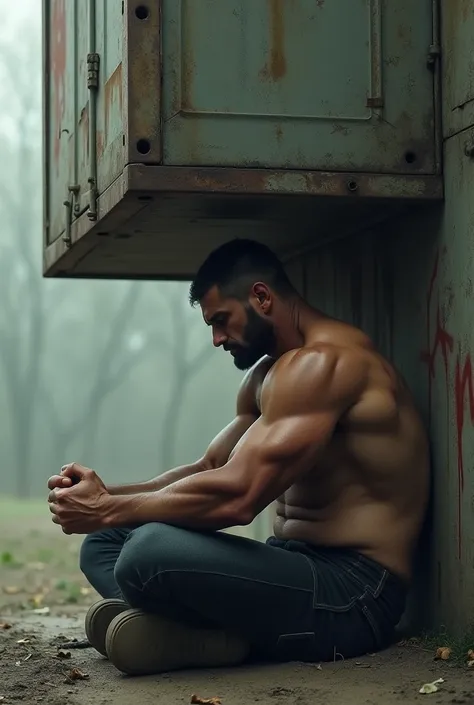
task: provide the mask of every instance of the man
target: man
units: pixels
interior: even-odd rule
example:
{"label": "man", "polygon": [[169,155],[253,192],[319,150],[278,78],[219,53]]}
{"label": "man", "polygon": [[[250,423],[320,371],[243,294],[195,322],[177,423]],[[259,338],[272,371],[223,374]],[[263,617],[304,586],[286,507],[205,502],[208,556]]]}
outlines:
{"label": "man", "polygon": [[[248,370],[238,392],[236,418],[214,439],[201,459],[145,483],[106,487],[95,472],[73,463],[49,480],[51,518],[67,533],[87,533],[81,552],[81,569],[104,599],[91,608],[86,619],[86,633],[93,646],[127,674],[151,673],[187,667],[229,665],[249,659],[317,661],[356,656],[388,646],[404,609],[414,550],[424,517],[429,487],[428,446],[424,428],[403,380],[364,333],[309,306],[292,287],[278,259],[266,247],[249,240],[235,240],[214,251],[202,265],[190,289],[191,304],[200,304],[204,321],[211,329],[214,345],[230,352],[238,369]],[[277,501],[273,536],[264,544],[221,532],[226,527],[245,525],[273,501]]]}

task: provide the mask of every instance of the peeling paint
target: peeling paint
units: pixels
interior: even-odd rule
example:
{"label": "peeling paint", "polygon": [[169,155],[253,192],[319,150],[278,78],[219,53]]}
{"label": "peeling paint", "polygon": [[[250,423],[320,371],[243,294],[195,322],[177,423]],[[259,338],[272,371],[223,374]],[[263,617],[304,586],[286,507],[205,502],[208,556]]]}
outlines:
{"label": "peeling paint", "polygon": [[285,75],[287,71],[287,63],[285,53],[285,35],[284,4],[285,0],[268,0],[269,4],[269,28],[270,42],[269,59],[263,68],[260,72],[260,77],[264,80],[276,82],[282,79]]}
{"label": "peeling paint", "polygon": [[51,32],[50,53],[51,71],[53,84],[52,89],[52,95],[54,119],[54,158],[57,174],[59,169],[60,142],[61,134],[61,125],[65,112],[65,88],[66,54],[67,39],[66,32],[66,19],[65,0],[51,0],[52,4],[51,19]]}

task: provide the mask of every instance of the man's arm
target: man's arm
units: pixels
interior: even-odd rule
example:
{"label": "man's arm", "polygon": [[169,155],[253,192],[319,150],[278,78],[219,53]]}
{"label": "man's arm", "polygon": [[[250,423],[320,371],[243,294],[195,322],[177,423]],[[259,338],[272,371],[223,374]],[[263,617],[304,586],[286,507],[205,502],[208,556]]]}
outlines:
{"label": "man's arm", "polygon": [[180,480],[159,491],[140,495],[111,498],[107,508],[107,526],[117,526],[156,521],[192,528],[220,529],[235,525],[249,524],[257,514],[286,490],[300,477],[314,468],[341,415],[355,403],[366,379],[366,366],[348,351],[326,347],[317,349],[304,349],[287,353],[274,365],[265,383],[262,395],[262,415],[243,436],[227,460],[220,466]]}

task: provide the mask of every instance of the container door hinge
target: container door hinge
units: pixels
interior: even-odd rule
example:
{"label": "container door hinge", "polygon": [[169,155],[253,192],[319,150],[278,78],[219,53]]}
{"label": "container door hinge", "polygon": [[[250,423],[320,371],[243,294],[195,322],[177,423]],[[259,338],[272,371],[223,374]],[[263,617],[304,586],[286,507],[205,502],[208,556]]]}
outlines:
{"label": "container door hinge", "polygon": [[71,247],[71,230],[73,218],[73,215],[78,213],[80,206],[77,201],[77,197],[80,191],[80,185],[70,185],[68,188],[68,198],[62,203],[66,208],[66,222],[65,233],[63,237],[63,240],[67,247]]}
{"label": "container door hinge", "polygon": [[427,64],[428,68],[434,68],[436,64],[441,57],[441,48],[439,44],[435,43],[430,45],[428,52],[427,59]]}
{"label": "container door hinge", "polygon": [[89,53],[87,56],[87,85],[88,89],[98,89],[99,85],[99,75],[100,57],[98,53]]}

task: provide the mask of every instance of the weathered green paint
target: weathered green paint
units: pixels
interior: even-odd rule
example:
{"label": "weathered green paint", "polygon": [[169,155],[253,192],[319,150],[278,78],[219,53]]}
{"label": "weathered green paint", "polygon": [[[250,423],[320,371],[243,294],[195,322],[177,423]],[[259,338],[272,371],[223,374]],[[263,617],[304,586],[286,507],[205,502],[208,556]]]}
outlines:
{"label": "weathered green paint", "polygon": [[[163,50],[165,70],[163,78],[164,114],[164,163],[186,165],[235,165],[398,173],[433,173],[435,169],[433,109],[433,73],[427,66],[428,49],[432,43],[432,0],[295,0],[291,3],[284,0],[164,0]],[[411,152],[416,158],[409,164],[404,156]]]}
{"label": "weathered green paint", "polygon": [[[80,213],[88,207],[91,172],[89,125],[89,91],[87,85],[87,56],[90,50],[89,15],[91,4],[88,0],[43,0],[45,51],[45,68],[44,97],[46,109],[45,179],[47,191],[46,206],[46,243],[50,244],[64,232],[66,223],[66,210],[63,202],[68,196],[68,186],[79,186],[73,204]],[[98,180],[97,189],[101,194],[122,171],[125,164],[123,138],[123,80],[122,76],[123,22],[120,3],[96,2],[96,49],[100,56],[96,143]]]}

